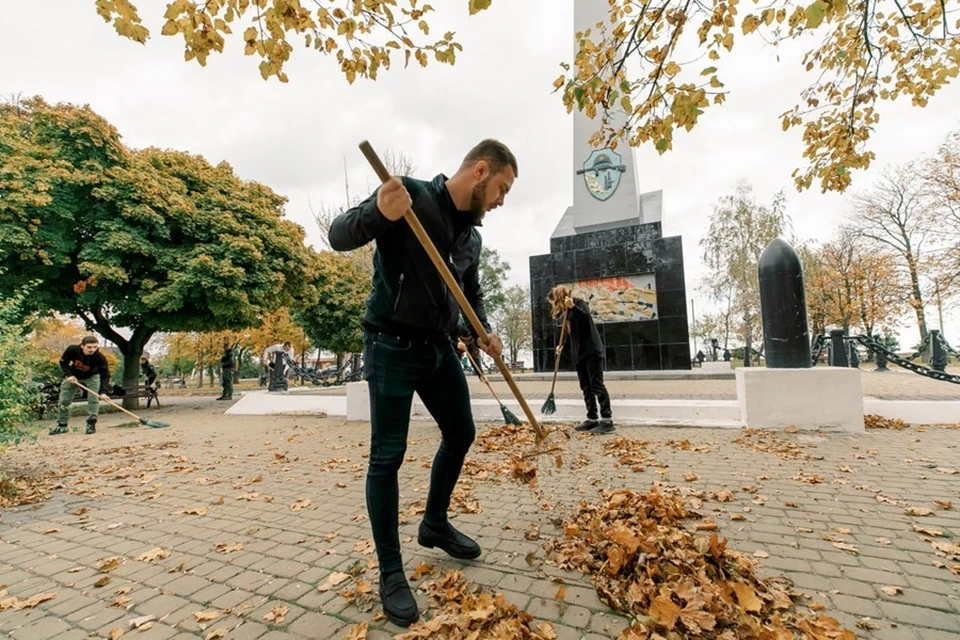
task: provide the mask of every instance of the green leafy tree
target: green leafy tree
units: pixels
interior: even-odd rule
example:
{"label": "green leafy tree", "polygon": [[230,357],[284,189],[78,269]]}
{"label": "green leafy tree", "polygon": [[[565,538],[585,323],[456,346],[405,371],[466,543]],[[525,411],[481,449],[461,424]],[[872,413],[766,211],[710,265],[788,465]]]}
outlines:
{"label": "green leafy tree", "polygon": [[762,344],[758,272],[758,262],[763,251],[772,240],[784,234],[789,224],[785,211],[783,192],[776,195],[772,204],[768,206],[757,203],[751,186],[742,180],[737,186],[734,194],[722,197],[714,207],[707,233],[700,243],[703,250],[703,259],[709,270],[703,288],[717,301],[725,305],[726,321],[735,333],[739,334],[747,351],[752,350],[754,344]]}
{"label": "green leafy tree", "polygon": [[0,300],[0,360],[3,364],[0,368],[0,450],[7,442],[18,442],[27,434],[22,427],[31,420],[38,398],[37,387],[33,385],[33,371],[31,365],[32,356],[30,347],[25,338],[28,329],[22,320],[23,314],[21,308],[31,293],[32,286],[27,286]]}
{"label": "green leafy tree", "polygon": [[314,346],[337,354],[339,364],[341,354],[359,352],[363,347],[363,332],[361,322],[365,312],[365,301],[370,292],[370,278],[364,267],[349,255],[331,251],[324,251],[319,254],[317,275],[312,296],[292,312],[293,319],[303,330]]}
{"label": "green leafy tree", "polygon": [[729,334],[729,318],[722,313],[715,312],[698,314],[691,328],[691,335],[696,341],[695,355],[697,350],[702,350],[708,360],[712,358],[712,340],[717,338],[720,351],[717,358],[722,357],[722,350],[728,348]]}
{"label": "green leafy tree", "polygon": [[528,287],[515,285],[506,289],[503,293],[503,301],[494,317],[494,323],[497,332],[503,342],[511,362],[517,362],[519,352],[532,346],[532,322],[530,292]]}
{"label": "green leafy tree", "polygon": [[480,270],[480,286],[484,296],[484,304],[488,316],[493,317],[502,310],[506,302],[506,292],[504,286],[511,265],[503,259],[497,251],[484,245],[481,250],[479,266]]}
{"label": "green leafy tree", "polygon": [[[283,218],[284,198],[263,185],[239,179],[225,161],[213,167],[200,156],[156,149],[130,150],[123,145],[115,128],[89,108],[65,104],[49,105],[38,97],[0,107],[0,192],[0,261],[11,268],[0,276],[0,296],[16,290],[28,279],[42,282],[30,299],[29,312],[60,312],[79,316],[88,327],[116,344],[123,355],[124,387],[137,384],[139,358],[147,341],[158,331],[211,331],[255,325],[262,314],[309,291],[315,256],[304,244],[303,228]],[[138,406],[135,397],[123,401],[130,407]]]}

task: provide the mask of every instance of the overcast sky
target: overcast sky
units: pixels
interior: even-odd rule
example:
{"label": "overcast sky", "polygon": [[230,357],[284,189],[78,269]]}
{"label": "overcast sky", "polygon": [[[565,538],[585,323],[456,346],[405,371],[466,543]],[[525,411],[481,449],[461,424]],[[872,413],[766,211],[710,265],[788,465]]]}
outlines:
{"label": "overcast sky", "polygon": [[[243,178],[259,180],[288,197],[287,215],[306,228],[308,240],[319,248],[320,235],[312,221],[309,202],[337,205],[344,200],[344,162],[352,194],[365,196],[377,183],[356,145],[367,138],[378,151],[401,151],[416,162],[418,178],[453,172],[465,152],[482,137],[496,137],[509,144],[519,159],[520,175],[505,205],[488,216],[483,229],[485,244],[497,249],[512,264],[511,283],[527,283],[529,256],[549,252],[549,236],[573,197],[572,121],[551,85],[572,55],[573,3],[554,0],[496,0],[488,11],[469,18],[466,0],[446,0],[443,16],[434,17],[433,31],[453,29],[464,48],[456,67],[432,64],[427,69],[394,67],[375,83],[363,80],[349,86],[332,58],[297,47],[288,66],[289,84],[261,80],[256,57],[243,57],[239,40],[228,42],[226,55],[211,55],[206,68],[183,61],[182,40],[159,36],[163,2],[140,0],[138,6],[154,35],[145,47],[119,37],[95,12],[93,0],[36,0],[7,6],[0,48],[0,93],[41,94],[46,100],[86,103],[117,127],[129,147],[158,146],[203,154],[212,164],[226,159]],[[720,67],[720,76],[731,92],[725,106],[709,109],[694,132],[676,136],[673,151],[661,156],[647,148],[636,151],[639,190],[664,190],[664,234],[683,236],[688,297],[695,298],[698,314],[710,306],[697,286],[703,273],[698,246],[715,200],[731,191],[738,179],[747,178],[763,201],[785,186],[797,235],[826,238],[849,211],[847,197],[794,191],[790,174],[799,163],[802,150],[798,132],[783,133],[777,116],[793,106],[800,91],[814,78],[800,69],[799,56],[781,51],[781,59],[753,39],[744,39]],[[872,146],[877,155],[874,170],[934,151],[947,131],[960,126],[954,105],[960,104],[960,88],[949,86],[923,111],[904,103],[885,107]],[[854,190],[868,186],[871,173],[855,174]],[[911,343],[917,339],[915,326],[906,323],[902,334]],[[946,325],[948,337],[960,334],[952,313]],[[935,308],[927,309],[936,327]]]}

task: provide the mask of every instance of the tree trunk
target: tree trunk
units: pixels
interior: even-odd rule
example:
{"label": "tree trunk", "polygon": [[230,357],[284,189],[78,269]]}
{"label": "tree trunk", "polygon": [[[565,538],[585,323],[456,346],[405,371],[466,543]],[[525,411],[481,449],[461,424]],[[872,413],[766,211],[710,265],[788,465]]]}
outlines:
{"label": "tree trunk", "polygon": [[744,366],[751,366],[753,365],[752,358],[752,326],[748,315],[744,317],[745,331],[745,341],[744,362]]}
{"label": "tree trunk", "polygon": [[242,360],[246,350],[245,348],[241,348],[237,353],[237,356],[235,362],[235,366],[233,370],[233,376],[235,384],[240,382],[240,372]]}
{"label": "tree trunk", "polygon": [[[139,361],[143,351],[143,347],[141,345],[139,349],[129,349],[123,354],[124,372],[122,386],[127,389],[135,389],[139,382],[140,370],[140,365]],[[135,410],[139,409],[139,399],[135,397],[123,397],[122,406],[126,409],[131,410]]]}
{"label": "tree trunk", "polygon": [[199,375],[198,388],[202,389],[203,385],[203,381],[204,367],[200,366],[196,368],[200,369],[199,370]]}
{"label": "tree trunk", "polygon": [[918,272],[917,266],[912,254],[907,254],[907,259],[913,295],[915,300],[914,307],[919,328],[921,341],[927,338],[928,333]]}

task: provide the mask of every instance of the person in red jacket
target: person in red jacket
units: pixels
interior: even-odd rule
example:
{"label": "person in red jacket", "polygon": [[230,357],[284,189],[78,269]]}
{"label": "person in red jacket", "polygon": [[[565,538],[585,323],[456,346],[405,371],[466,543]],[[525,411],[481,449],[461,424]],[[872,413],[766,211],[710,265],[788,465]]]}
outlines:
{"label": "person in red jacket", "polygon": [[[593,434],[604,434],[614,432],[610,399],[603,380],[603,358],[604,350],[598,331],[586,302],[579,298],[573,298],[569,289],[561,284],[551,290],[548,297],[554,319],[558,319],[564,316],[566,310],[567,326],[565,342],[568,342],[587,410],[587,419],[576,428],[577,431],[586,431]],[[563,349],[563,343],[556,347],[556,357],[559,358]]]}
{"label": "person in red jacket", "polygon": [[77,386],[78,382],[91,390],[99,392],[99,397],[94,393],[88,393],[87,404],[87,421],[86,434],[96,433],[100,399],[109,400],[110,374],[105,356],[99,351],[98,340],[94,335],[83,336],[80,344],[67,347],[59,362],[64,378],[61,384],[59,399],[59,412],[57,426],[49,431],[50,436],[65,433],[68,429],[69,408],[76,394],[81,389]]}

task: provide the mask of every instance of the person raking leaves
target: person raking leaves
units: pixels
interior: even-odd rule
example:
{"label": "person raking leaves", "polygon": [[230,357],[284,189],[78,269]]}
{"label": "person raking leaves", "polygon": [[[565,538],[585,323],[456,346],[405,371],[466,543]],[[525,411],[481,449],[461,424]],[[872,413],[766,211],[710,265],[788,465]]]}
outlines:
{"label": "person raking leaves", "polygon": [[90,389],[99,389],[99,397],[94,393],[88,393],[87,406],[86,434],[95,434],[98,419],[100,398],[109,403],[110,375],[107,360],[99,350],[99,341],[94,335],[87,335],[82,338],[79,345],[70,345],[62,354],[59,364],[64,377],[60,387],[59,402],[59,413],[56,427],[49,431],[49,436],[67,433],[70,406],[80,388],[77,382]]}
{"label": "person raking leaves", "polygon": [[[438,175],[430,181],[392,176],[364,201],[337,217],[330,226],[329,241],[335,251],[351,251],[375,240],[373,284],[363,321],[365,376],[368,383],[371,417],[371,442],[366,484],[366,503],[379,562],[379,593],[386,617],[399,626],[409,626],[419,618],[419,611],[403,570],[398,527],[399,496],[398,475],[406,450],[412,399],[415,391],[438,424],[442,438],[432,465],[429,492],[417,539],[421,546],[441,549],[457,559],[475,559],[482,554],[478,543],[449,524],[447,513],[452,493],[476,433],[465,375],[450,336],[456,331],[460,310],[457,302],[404,218],[407,208],[413,209],[442,258],[449,264],[461,243],[471,241],[471,229],[491,210],[501,206],[517,175],[517,162],[510,149],[496,140],[484,140],[468,152],[454,176]],[[492,334],[478,346],[487,353],[501,355],[502,343],[498,336]],[[464,291],[479,291],[476,269],[464,274]]]}
{"label": "person raking leaves", "polygon": [[[569,343],[581,390],[583,394],[587,412],[586,420],[576,427],[576,431],[584,431],[594,434],[613,433],[615,429],[612,418],[612,410],[609,396],[603,380],[603,345],[587,303],[579,298],[574,298],[566,286],[558,285],[549,292],[548,297],[554,320],[563,317],[566,309],[567,325],[565,342]],[[560,358],[564,346],[562,342],[556,346],[556,358]]]}

